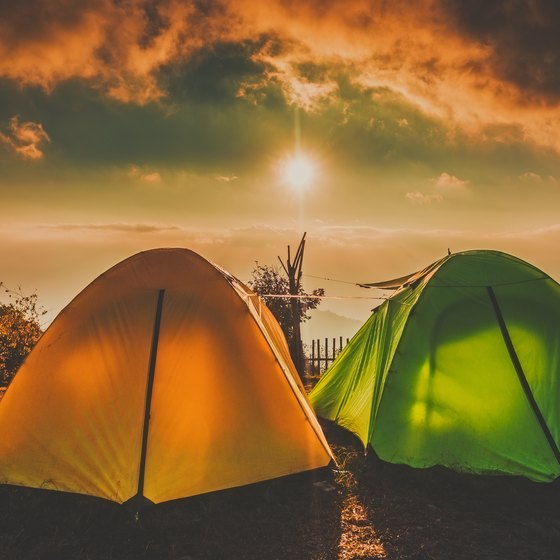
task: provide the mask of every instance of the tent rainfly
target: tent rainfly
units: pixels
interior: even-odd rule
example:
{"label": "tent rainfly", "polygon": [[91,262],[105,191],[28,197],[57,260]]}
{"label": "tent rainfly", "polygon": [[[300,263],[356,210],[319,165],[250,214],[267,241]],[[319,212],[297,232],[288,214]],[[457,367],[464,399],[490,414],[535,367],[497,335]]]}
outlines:
{"label": "tent rainfly", "polygon": [[397,281],[369,285],[397,290],[393,296],[377,308],[312,391],[309,398],[319,416],[333,420],[353,432],[383,460],[419,467],[443,465],[459,471],[519,475],[538,481],[550,481],[560,476],[560,285],[535,267],[505,253],[479,250],[450,254],[420,272]]}
{"label": "tent rainfly", "polygon": [[267,308],[246,286],[224,271],[187,249],[156,249],[132,256],[101,275],[73,300],[52,323],[21,368],[0,403],[0,482],[86,494],[120,502],[142,499],[156,503],[252,483],[325,466],[331,461],[331,453],[292,363],[281,329]]}

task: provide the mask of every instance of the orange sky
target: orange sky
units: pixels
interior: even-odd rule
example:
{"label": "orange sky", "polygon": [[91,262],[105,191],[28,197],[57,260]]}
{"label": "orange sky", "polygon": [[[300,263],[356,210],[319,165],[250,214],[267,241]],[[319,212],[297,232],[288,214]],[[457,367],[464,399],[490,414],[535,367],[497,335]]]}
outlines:
{"label": "orange sky", "polygon": [[[560,278],[560,263],[554,252],[560,241],[560,116],[559,103],[560,81],[560,9],[553,1],[527,0],[464,3],[458,0],[392,1],[257,1],[31,0],[11,6],[0,4],[0,191],[3,209],[2,281],[34,290],[52,314],[104,269],[137,250],[164,245],[190,246],[246,281],[255,261],[273,264],[289,242],[296,245],[302,231],[309,231],[306,273],[351,281],[377,280],[419,269],[451,249],[494,248],[512,252]],[[289,190],[278,177],[278,162],[293,150],[296,111],[302,148],[315,159],[320,174],[304,194]],[[324,307],[363,319],[372,302],[331,301]],[[324,286],[330,294],[361,295],[351,286],[307,278],[309,287]]]}

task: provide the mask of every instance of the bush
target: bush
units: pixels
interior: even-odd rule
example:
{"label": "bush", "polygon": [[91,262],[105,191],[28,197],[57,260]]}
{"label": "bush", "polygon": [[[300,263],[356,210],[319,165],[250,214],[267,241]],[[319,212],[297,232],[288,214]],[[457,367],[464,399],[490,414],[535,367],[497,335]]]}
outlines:
{"label": "bush", "polygon": [[0,285],[10,302],[0,305],[0,386],[7,386],[41,335],[40,317],[46,313],[38,305],[38,298],[36,294],[26,295],[22,294],[21,290],[14,291],[7,289],[1,281]]}

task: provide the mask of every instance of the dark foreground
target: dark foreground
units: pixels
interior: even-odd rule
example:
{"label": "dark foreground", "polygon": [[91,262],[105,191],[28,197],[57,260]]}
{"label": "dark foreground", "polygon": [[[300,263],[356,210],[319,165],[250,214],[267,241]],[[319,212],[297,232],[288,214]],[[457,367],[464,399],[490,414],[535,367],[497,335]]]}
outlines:
{"label": "dark foreground", "polygon": [[560,557],[560,484],[539,484],[520,479],[461,475],[442,469],[419,470],[383,463],[372,457],[364,458],[361,448],[353,437],[332,426],[327,426],[327,434],[339,461],[339,470],[297,476],[153,507],[141,513],[139,519],[121,506],[93,498],[20,488],[0,487],[0,560],[160,559],[179,560],[217,559],[363,560],[377,558],[393,559],[556,560]]}

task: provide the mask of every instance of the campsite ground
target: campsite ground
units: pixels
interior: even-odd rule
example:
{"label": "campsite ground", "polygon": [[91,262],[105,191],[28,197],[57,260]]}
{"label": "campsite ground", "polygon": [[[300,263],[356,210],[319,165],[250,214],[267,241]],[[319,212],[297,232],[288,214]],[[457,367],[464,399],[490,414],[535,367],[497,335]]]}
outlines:
{"label": "campsite ground", "polygon": [[0,557],[4,560],[158,559],[181,560],[216,559],[365,560],[375,558],[429,560],[510,560],[523,559],[558,560],[560,547],[560,483],[539,484],[516,478],[461,475],[441,468],[419,470],[384,463],[371,456],[364,457],[360,444],[348,432],[327,424],[326,432],[339,462],[339,469],[300,475],[149,508],[136,520],[134,514],[121,506],[94,498],[21,488],[0,487]]}

